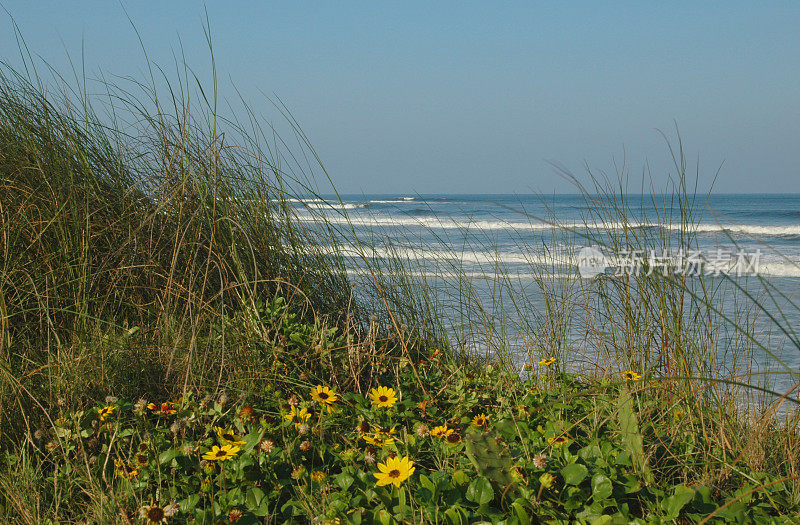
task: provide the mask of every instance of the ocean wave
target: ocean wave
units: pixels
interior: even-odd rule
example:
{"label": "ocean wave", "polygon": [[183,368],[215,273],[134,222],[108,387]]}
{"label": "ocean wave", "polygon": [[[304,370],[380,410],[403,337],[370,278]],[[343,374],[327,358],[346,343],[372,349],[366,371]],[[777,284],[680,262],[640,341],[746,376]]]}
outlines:
{"label": "ocean wave", "polygon": [[[519,252],[456,252],[446,249],[425,249],[405,247],[378,247],[366,249],[361,251],[353,247],[342,247],[338,252],[345,256],[359,258],[363,256],[386,259],[396,257],[408,260],[420,260],[437,261],[445,263],[488,264],[548,264],[553,262],[553,258],[544,256]],[[563,258],[560,264],[569,265],[574,261],[568,258]]]}
{"label": "ocean wave", "polygon": [[412,202],[416,199],[413,197],[402,197],[397,199],[379,200],[370,200],[369,203],[380,204],[388,204],[407,203]]}
{"label": "ocean wave", "polygon": [[303,202],[304,207],[312,209],[360,209],[369,207],[369,203],[341,203],[321,201],[322,202]]}
{"label": "ocean wave", "polygon": [[[412,270],[407,273],[397,273],[387,272],[382,275],[397,276],[409,275],[417,278],[421,277],[429,279],[458,279],[464,277],[473,280],[493,280],[510,277],[518,279],[528,280],[532,280],[540,276],[541,274],[526,272],[514,273],[510,275],[498,272],[470,271],[459,272],[447,271]],[[348,268],[346,271],[348,275],[366,276],[371,278],[372,274],[368,269]],[[579,277],[577,273],[573,272],[569,273],[555,273],[549,274],[549,277],[557,279],[575,279]]]}
{"label": "ocean wave", "polygon": [[[578,261],[576,249],[564,249],[547,254],[516,251],[468,251],[458,252],[447,249],[416,248],[404,246],[383,246],[360,250],[353,246],[344,246],[334,250],[329,247],[327,251],[331,253],[335,251],[344,256],[357,259],[366,258],[388,259],[397,257],[401,259],[422,262],[428,261],[445,266],[465,265],[474,267],[465,272],[496,275],[498,265],[504,267],[499,273],[515,276],[520,276],[520,267],[537,268],[538,272],[532,273],[528,272],[529,276],[551,274],[556,268],[568,273],[577,271]],[[762,257],[752,269],[757,271],[758,275],[777,277],[800,277],[800,261],[790,261],[774,256]],[[614,268],[625,266],[627,261],[620,257],[608,256],[607,267]],[[731,259],[729,263],[719,265],[721,271],[735,277],[735,259]],[[670,257],[671,267],[676,267],[681,263],[677,257]],[[743,269],[742,276],[752,271]]]}
{"label": "ocean wave", "polygon": [[[560,229],[616,231],[626,229],[666,229],[672,231],[680,231],[686,227],[679,224],[662,224],[654,222],[608,222],[593,224],[575,222],[556,225],[543,222],[495,220],[476,220],[423,216],[419,217],[399,216],[375,216],[333,217],[325,217],[330,223],[349,224],[356,226],[373,227],[421,227],[434,229],[485,230],[519,230],[523,231]],[[800,225],[771,226],[748,224],[742,225],[707,223],[690,226],[687,230],[699,233],[727,233],[754,236],[800,236]],[[303,215],[299,219],[305,221],[316,221],[320,219]]]}
{"label": "ocean wave", "polygon": [[416,208],[409,210],[403,210],[402,213],[409,216],[418,217],[430,217],[435,216],[435,212],[429,209],[425,208]]}
{"label": "ocean wave", "polygon": [[288,202],[308,204],[311,203],[323,203],[327,202],[323,199],[317,198],[290,198],[285,200]]}

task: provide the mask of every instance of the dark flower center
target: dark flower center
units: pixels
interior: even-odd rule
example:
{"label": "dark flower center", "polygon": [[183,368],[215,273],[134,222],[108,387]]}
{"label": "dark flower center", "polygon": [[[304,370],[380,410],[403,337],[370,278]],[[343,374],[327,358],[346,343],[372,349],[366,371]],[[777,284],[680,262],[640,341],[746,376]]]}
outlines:
{"label": "dark flower center", "polygon": [[328,399],[329,395],[328,394],[324,392],[321,392],[317,395],[319,395],[319,398],[323,400]]}
{"label": "dark flower center", "polygon": [[225,451],[224,450],[220,450],[215,453],[216,457],[224,457],[227,455]]}
{"label": "dark flower center", "polygon": [[400,476],[400,471],[396,469],[392,469],[388,474],[388,476],[392,478],[396,478]]}
{"label": "dark flower center", "polygon": [[378,398],[380,402],[386,402],[388,401],[388,397],[386,395],[382,395]]}
{"label": "dark flower center", "polygon": [[148,519],[153,522],[157,522],[161,521],[164,517],[164,510],[159,507],[153,507],[148,510],[147,515]]}

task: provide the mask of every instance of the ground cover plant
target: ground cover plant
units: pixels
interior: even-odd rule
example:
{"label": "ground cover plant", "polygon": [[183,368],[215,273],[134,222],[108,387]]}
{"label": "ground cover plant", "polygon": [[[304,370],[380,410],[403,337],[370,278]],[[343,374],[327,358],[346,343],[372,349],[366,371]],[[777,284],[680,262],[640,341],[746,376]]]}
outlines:
{"label": "ground cover plant", "polygon": [[[738,464],[716,483],[700,484],[685,472],[686,463],[707,462],[725,449],[713,426],[699,433],[687,413],[698,408],[678,395],[667,411],[647,396],[648,380],[635,372],[622,370],[603,380],[591,380],[556,371],[554,358],[543,358],[521,376],[494,362],[474,361],[457,363],[441,350],[413,363],[397,350],[399,340],[385,341],[378,349],[384,369],[367,381],[348,378],[353,351],[336,335],[326,335],[319,354],[309,356],[304,345],[280,349],[268,345],[262,351],[272,354],[272,376],[261,392],[191,392],[181,397],[131,400],[109,397],[80,411],[61,406],[52,413],[53,423],[34,430],[29,445],[6,454],[5,461],[18,475],[3,478],[5,512],[31,512],[45,502],[55,505],[61,520],[79,521],[86,515],[100,521],[230,523],[290,522],[359,523],[428,522],[459,523],[479,521],[515,523],[666,523],[679,519],[697,522],[712,514],[718,522],[790,523],[797,504],[787,482],[774,474]],[[319,338],[326,328],[295,323],[277,333],[298,341],[303,333]],[[22,494],[30,482],[41,490],[36,496]],[[271,310],[285,314],[280,296]],[[787,439],[788,435],[775,430],[773,440]]]}
{"label": "ground cover plant", "polygon": [[[495,312],[476,299],[468,278],[458,278],[453,297],[462,331],[453,332],[441,300],[400,256],[380,261],[368,257],[370,244],[351,229],[320,221],[315,228],[296,220],[293,198],[316,194],[311,172],[322,169],[305,137],[289,119],[300,153],[263,128],[246,108],[242,120],[219,116],[214,90],[191,89],[199,80],[184,66],[165,89],[156,66],[148,82],[100,83],[104,97],[90,97],[87,87],[38,77],[28,54],[29,74],[0,69],[0,517],[12,523],[469,523],[796,523],[800,501],[800,439],[798,413],[790,395],[743,407],[741,391],[770,395],[769,386],[746,384],[748,353],[758,342],[747,321],[718,310],[712,290],[697,289],[655,274],[633,281],[604,281],[591,285],[596,301],[580,320],[597,353],[592,367],[581,367],[565,337],[584,287],[568,293],[544,274],[537,284],[548,294],[545,310],[537,313],[501,279]],[[602,221],[629,221],[622,198],[601,187],[587,192]],[[353,281],[337,248],[344,237],[364,250],[362,280]],[[736,379],[722,381],[709,372],[725,345],[739,357]],[[516,317],[527,344],[524,359],[508,354],[507,324]],[[665,238],[642,238],[635,231],[614,240],[627,249],[668,242]],[[679,200],[686,198],[684,157],[678,153]],[[719,327],[730,321],[736,337],[722,340]],[[774,320],[792,342],[793,329]],[[690,233],[692,217],[680,216]]]}

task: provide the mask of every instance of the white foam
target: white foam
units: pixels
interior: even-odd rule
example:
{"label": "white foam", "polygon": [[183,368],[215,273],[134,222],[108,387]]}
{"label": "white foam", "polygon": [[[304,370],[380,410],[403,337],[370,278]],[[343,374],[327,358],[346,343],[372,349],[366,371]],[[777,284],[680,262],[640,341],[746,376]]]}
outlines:
{"label": "white foam", "polygon": [[338,203],[322,201],[318,203],[317,202],[305,203],[304,201],[304,207],[314,209],[353,209],[364,208],[368,206],[366,203]]}
{"label": "white foam", "polygon": [[[607,222],[592,224],[586,224],[577,222],[563,223],[558,226],[544,222],[492,220],[458,220],[450,218],[424,217],[400,217],[374,215],[370,216],[342,217],[325,217],[331,223],[370,227],[395,226],[421,227],[435,229],[486,230],[511,230],[524,231],[557,229],[618,231],[623,229],[664,228],[673,231],[680,231],[686,227],[679,224],[663,225],[658,223],[642,222]],[[757,236],[800,236],[800,225],[776,226],[717,224],[690,225],[687,230],[703,233],[721,233],[726,232]],[[299,220],[313,222],[321,219],[300,215]]]}
{"label": "white foam", "polygon": [[406,203],[410,203],[414,201],[414,197],[401,197],[403,198],[388,200],[371,200],[368,202],[378,204],[387,204]]}
{"label": "white foam", "polygon": [[424,249],[404,247],[379,247],[366,249],[362,252],[353,247],[343,247],[339,251],[343,256],[359,258],[365,257],[388,258],[397,257],[408,260],[424,260],[446,262],[452,263],[457,262],[469,264],[551,264],[574,265],[571,258],[560,258],[556,260],[551,256],[524,253],[520,252],[486,252],[474,251],[456,252],[445,249]]}
{"label": "white foam", "polygon": [[[543,275],[529,272],[510,273],[506,274],[497,272],[469,271],[458,272],[448,271],[412,270],[407,273],[402,274],[390,272],[382,272],[382,275],[391,276],[402,276],[409,275],[413,277],[422,277],[428,279],[458,279],[464,277],[473,280],[492,280],[509,278],[527,280],[532,280]],[[579,278],[578,273],[551,273],[547,277],[558,279],[575,279]],[[348,268],[346,271],[348,275],[371,276],[372,274],[368,269]]]}
{"label": "white foam", "polygon": [[[569,249],[552,252],[548,254],[517,251],[469,251],[457,252],[446,249],[439,249],[404,247],[378,247],[366,249],[362,251],[353,246],[345,246],[335,250],[329,247],[326,251],[330,253],[337,251],[341,255],[352,258],[373,258],[388,259],[396,257],[404,260],[429,261],[445,266],[462,264],[476,266],[481,270],[478,274],[484,274],[484,268],[492,275],[497,265],[519,265],[543,267],[551,271],[555,268],[576,271],[578,259]],[[781,277],[800,277],[800,262],[770,259],[759,261],[757,275]],[[734,264],[720,266],[721,271],[733,277],[737,277]],[[613,267],[624,265],[624,261],[614,257],[608,257],[608,266]],[[506,271],[499,272],[514,276],[523,275],[514,269],[509,267]],[[751,272],[743,270],[740,276],[745,276]],[[548,273],[542,270],[530,276]],[[677,258],[673,258],[677,267]]]}
{"label": "white foam", "polygon": [[327,202],[323,199],[315,198],[308,198],[304,199],[300,198],[290,198],[285,200],[288,202],[297,203],[323,203]]}

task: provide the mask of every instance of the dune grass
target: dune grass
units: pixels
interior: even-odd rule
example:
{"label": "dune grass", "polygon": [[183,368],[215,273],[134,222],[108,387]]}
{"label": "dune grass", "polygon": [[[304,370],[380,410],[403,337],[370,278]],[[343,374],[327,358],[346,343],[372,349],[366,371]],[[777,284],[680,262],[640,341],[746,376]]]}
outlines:
{"label": "dune grass", "polygon": [[[774,306],[788,307],[766,281],[757,292],[729,279],[691,281],[658,274],[587,281],[553,271],[560,255],[520,239],[520,250],[529,255],[542,303],[522,291],[516,278],[493,267],[491,297],[482,297],[456,257],[442,256],[433,269],[401,254],[394,239],[359,233],[342,208],[305,209],[317,222],[297,219],[297,199],[320,198],[317,182],[328,177],[307,139],[283,107],[292,134],[292,148],[244,106],[245,121],[219,115],[214,85],[205,92],[185,65],[170,75],[152,65],[150,81],[99,82],[104,94],[95,97],[55,76],[49,79],[0,67],[0,234],[3,252],[0,280],[0,514],[10,522],[128,522],[144,511],[169,507],[171,521],[305,522],[312,520],[464,522],[482,520],[526,523],[720,521],[791,523],[800,504],[800,439],[796,395],[774,392],[755,375],[753,354],[770,350],[753,321],[764,316],[797,349],[796,334]],[[682,151],[677,151],[675,187],[652,194],[679,235],[634,227],[637,212],[626,203],[625,172],[581,191],[592,206],[586,224],[622,223],[622,235],[586,237],[586,230],[549,219],[556,234],[616,250],[694,248],[694,196]],[[416,471],[396,486],[377,487],[374,472],[396,455],[413,460]],[[222,467],[202,456],[227,443],[215,426],[231,430],[241,442]],[[367,394],[381,385],[393,388],[399,399],[390,407],[377,407]],[[318,384],[333,389],[339,398],[332,412],[310,392]],[[486,252],[492,240],[471,230],[465,249]],[[732,312],[722,309],[720,295],[740,294],[741,307]],[[446,241],[429,249],[445,253]],[[483,413],[487,424],[472,423]]]}

